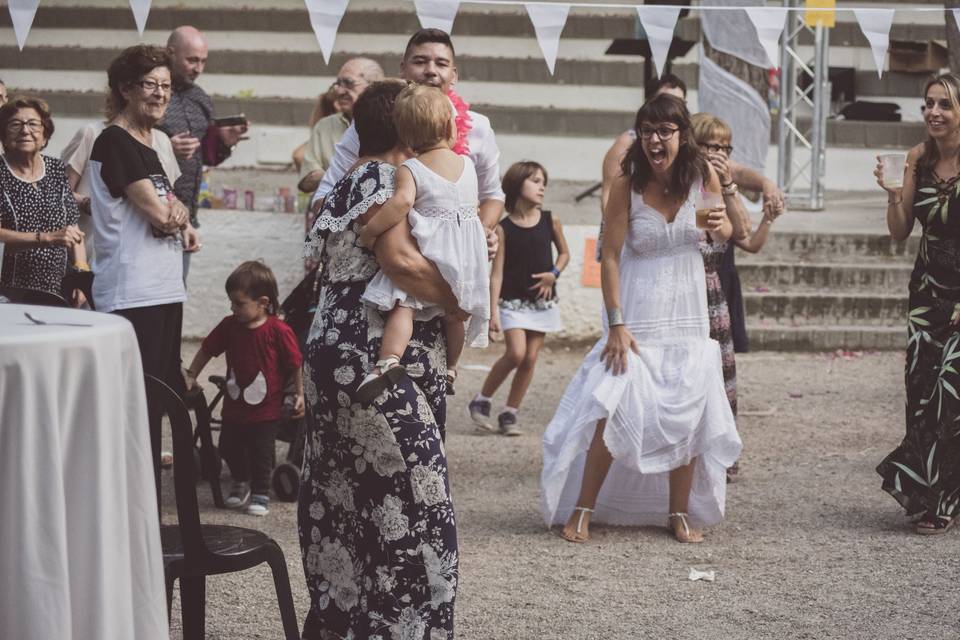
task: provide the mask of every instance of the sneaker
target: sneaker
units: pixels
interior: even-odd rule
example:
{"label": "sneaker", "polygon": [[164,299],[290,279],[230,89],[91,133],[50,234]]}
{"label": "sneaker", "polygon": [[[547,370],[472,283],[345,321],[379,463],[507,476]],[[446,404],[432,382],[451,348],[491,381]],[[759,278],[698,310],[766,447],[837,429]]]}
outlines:
{"label": "sneaker", "polygon": [[491,433],[497,431],[490,420],[491,408],[491,402],[488,400],[482,400],[474,399],[468,405],[468,410],[471,418],[478,428]]}
{"label": "sneaker", "polygon": [[517,424],[517,418],[516,413],[505,411],[498,415],[499,430],[502,435],[509,436],[518,436],[522,434]]}
{"label": "sneaker", "polygon": [[225,499],[224,503],[227,508],[235,509],[240,508],[245,504],[250,497],[251,493],[249,483],[245,482],[233,482],[229,496]]}
{"label": "sneaker", "polygon": [[250,503],[246,510],[246,514],[254,516],[266,516],[269,512],[268,508],[269,500],[268,496],[259,494],[252,495]]}

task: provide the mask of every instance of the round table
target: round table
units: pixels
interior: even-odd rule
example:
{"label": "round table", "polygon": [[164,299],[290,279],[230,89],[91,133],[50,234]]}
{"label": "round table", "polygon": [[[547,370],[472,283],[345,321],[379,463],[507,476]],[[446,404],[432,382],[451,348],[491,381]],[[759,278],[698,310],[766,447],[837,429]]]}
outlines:
{"label": "round table", "polygon": [[78,640],[167,640],[168,634],[159,525],[141,360],[133,327],[122,317],[79,310],[0,303],[0,569],[0,638]]}

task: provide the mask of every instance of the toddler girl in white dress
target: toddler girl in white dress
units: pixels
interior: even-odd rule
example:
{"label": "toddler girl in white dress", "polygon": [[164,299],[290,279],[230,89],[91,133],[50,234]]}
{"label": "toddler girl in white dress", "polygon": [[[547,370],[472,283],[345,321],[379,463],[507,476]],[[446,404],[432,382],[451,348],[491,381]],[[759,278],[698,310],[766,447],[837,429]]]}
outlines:
{"label": "toddler girl in white dress", "polygon": [[444,312],[439,306],[409,296],[380,271],[370,282],[362,296],[362,301],[387,313],[378,362],[361,383],[356,396],[360,402],[369,402],[397,380],[403,371],[399,364],[412,334],[414,320],[424,321],[442,315],[446,336],[448,393],[452,393],[457,364],[465,342],[475,347],[486,347],[490,309],[488,264],[485,232],[478,215],[478,185],[475,167],[469,157],[456,154],[451,148],[456,139],[456,124],[449,99],[437,88],[410,84],[397,98],[393,110],[398,138],[417,156],[406,161],[397,171],[395,194],[362,230],[361,241],[371,247],[380,235],[407,216],[421,253],[435,264],[457,299],[459,308],[471,316],[467,323]]}

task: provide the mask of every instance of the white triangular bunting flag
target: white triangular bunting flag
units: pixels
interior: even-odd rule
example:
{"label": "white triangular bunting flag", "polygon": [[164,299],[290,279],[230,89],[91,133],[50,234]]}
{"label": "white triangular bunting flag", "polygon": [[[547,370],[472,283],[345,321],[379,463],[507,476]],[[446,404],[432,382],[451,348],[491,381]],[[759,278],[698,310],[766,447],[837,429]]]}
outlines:
{"label": "white triangular bunting flag", "polygon": [[422,28],[434,28],[439,29],[449,34],[452,32],[452,28],[459,6],[459,0],[415,0],[415,9]]}
{"label": "white triangular bunting flag", "polygon": [[140,36],[143,36],[151,5],[151,0],[129,0],[129,3],[134,16],[137,28]]}
{"label": "white triangular bunting flag", "polygon": [[39,0],[8,0],[8,8],[10,15],[19,49],[22,51],[33,22],[39,2]]}
{"label": "white triangular bunting flag", "polygon": [[785,9],[774,7],[745,7],[744,10],[755,28],[760,43],[767,55],[770,66],[776,68],[780,68],[779,41],[785,25],[786,13]]}
{"label": "white triangular bunting flag", "polygon": [[673,38],[674,31],[681,8],[672,6],[637,6],[636,8],[642,25],[647,36],[653,59],[658,76],[662,75],[667,61],[669,51]]}
{"label": "white triangular bunting flag", "polygon": [[326,63],[329,63],[338,28],[347,7],[349,0],[305,0],[306,6],[308,10],[312,27],[316,36]]}
{"label": "white triangular bunting flag", "polygon": [[952,11],[958,30],[960,30],[960,8],[953,8]]}
{"label": "white triangular bunting flag", "polygon": [[536,37],[551,75],[553,76],[558,52],[559,42],[570,8],[569,4],[526,4],[525,7],[535,29]]}
{"label": "white triangular bunting flag", "polygon": [[882,77],[885,59],[889,44],[889,35],[895,11],[891,9],[867,9],[857,8],[853,10],[862,31],[870,44],[878,76]]}

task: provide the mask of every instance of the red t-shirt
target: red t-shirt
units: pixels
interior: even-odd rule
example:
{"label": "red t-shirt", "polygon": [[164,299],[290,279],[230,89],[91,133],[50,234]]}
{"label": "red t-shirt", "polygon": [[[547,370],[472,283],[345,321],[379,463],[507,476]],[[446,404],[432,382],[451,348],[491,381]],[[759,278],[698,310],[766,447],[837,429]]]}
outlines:
{"label": "red t-shirt", "polygon": [[292,372],[301,366],[302,358],[295,335],[291,328],[275,316],[269,316],[266,322],[258,328],[250,329],[237,322],[232,315],[224,318],[202,343],[201,348],[207,355],[214,357],[226,352],[227,370],[227,388],[224,394],[222,417],[225,421],[242,424],[279,420],[281,416],[284,384]]}

